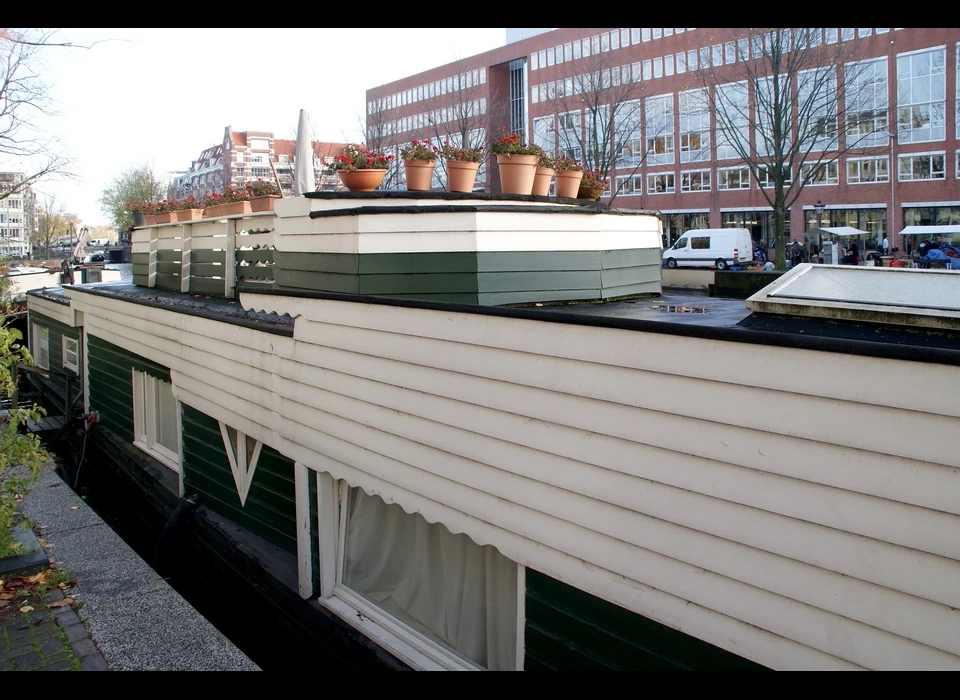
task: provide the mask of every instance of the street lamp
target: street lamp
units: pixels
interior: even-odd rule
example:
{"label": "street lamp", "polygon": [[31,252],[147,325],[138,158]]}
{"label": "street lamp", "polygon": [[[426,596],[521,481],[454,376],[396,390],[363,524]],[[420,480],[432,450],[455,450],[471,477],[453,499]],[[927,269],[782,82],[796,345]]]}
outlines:
{"label": "street lamp", "polygon": [[825,205],[818,199],[817,203],[813,206],[817,217],[818,241],[818,249],[821,255],[823,250],[822,241],[822,217],[825,207]]}

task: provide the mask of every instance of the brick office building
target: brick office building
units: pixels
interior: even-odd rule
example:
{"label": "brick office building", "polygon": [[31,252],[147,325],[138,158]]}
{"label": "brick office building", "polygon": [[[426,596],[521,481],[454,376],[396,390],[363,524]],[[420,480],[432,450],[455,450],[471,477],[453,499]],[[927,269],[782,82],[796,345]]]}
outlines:
{"label": "brick office building", "polygon": [[[715,114],[691,111],[688,93],[704,88],[704,73],[730,83],[745,79],[737,65],[745,29],[633,28],[577,29],[509,31],[515,40],[502,47],[367,91],[368,138],[373,124],[381,136],[377,145],[400,147],[414,138],[446,136],[464,124],[462,104],[468,103],[471,139],[484,142],[502,125],[525,134],[549,150],[564,150],[560,130],[582,127],[584,117],[571,110],[558,115],[556,95],[567,93],[587,55],[603,57],[612,82],[636,86],[636,143],[627,147],[610,175],[618,207],[660,211],[664,222],[666,244],[689,228],[744,226],[769,248],[773,245],[772,211],[740,157],[718,146]],[[839,126],[840,158],[820,168],[790,210],[788,230],[794,238],[820,226],[851,226],[869,232],[862,242],[870,247],[892,231],[891,246],[905,246],[900,231],[907,225],[960,224],[960,158],[957,144],[960,131],[957,86],[960,73],[960,32],[955,28],[837,28],[801,30],[809,43],[829,54],[831,47],[848,46],[852,64],[869,67],[871,104],[859,106],[861,120]],[[489,168],[489,176],[477,178],[479,187],[498,192],[496,168]],[[813,208],[820,200],[826,208],[819,222]],[[857,137],[858,147],[847,150],[846,139]],[[656,133],[651,130],[655,114],[660,118]],[[712,101],[716,85],[707,85]]]}

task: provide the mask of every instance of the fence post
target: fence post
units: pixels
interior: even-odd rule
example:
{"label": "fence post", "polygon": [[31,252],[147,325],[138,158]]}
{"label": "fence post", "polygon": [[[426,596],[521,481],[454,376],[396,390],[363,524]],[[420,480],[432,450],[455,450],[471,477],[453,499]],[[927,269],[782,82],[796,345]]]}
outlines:
{"label": "fence post", "polygon": [[190,285],[192,249],[192,223],[182,223],[181,240],[181,266],[180,277],[181,287],[180,291],[186,293],[190,291]]}
{"label": "fence post", "polygon": [[234,218],[229,218],[226,223],[226,242],[223,274],[224,288],[224,294],[225,298],[235,298],[236,294],[236,245],[237,223],[238,219]]}

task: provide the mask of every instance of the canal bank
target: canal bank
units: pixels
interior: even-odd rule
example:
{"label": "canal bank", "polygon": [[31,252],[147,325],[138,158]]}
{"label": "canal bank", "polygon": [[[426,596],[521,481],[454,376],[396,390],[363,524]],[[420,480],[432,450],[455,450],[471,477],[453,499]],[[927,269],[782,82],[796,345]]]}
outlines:
{"label": "canal bank", "polygon": [[[41,661],[60,636],[53,627],[53,615],[73,647],[84,670],[257,670],[258,666],[145,562],[141,556],[62,478],[63,470],[47,469],[21,502],[21,509],[42,533],[42,543],[55,568],[70,572],[77,584],[66,592],[73,601],[72,606],[56,605],[48,610],[35,610],[24,616],[16,634],[36,636],[45,625],[53,631],[43,639],[37,638],[36,650],[17,657],[22,661],[35,652]],[[29,670],[30,664],[16,664],[11,670]]]}

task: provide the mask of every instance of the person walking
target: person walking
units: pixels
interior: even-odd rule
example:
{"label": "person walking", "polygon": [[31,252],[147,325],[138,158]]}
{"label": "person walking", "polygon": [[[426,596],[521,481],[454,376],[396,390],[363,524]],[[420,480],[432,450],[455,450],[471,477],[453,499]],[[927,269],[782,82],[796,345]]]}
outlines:
{"label": "person walking", "polygon": [[882,240],[882,253],[885,257],[889,255],[889,241],[887,235],[885,234]]}

